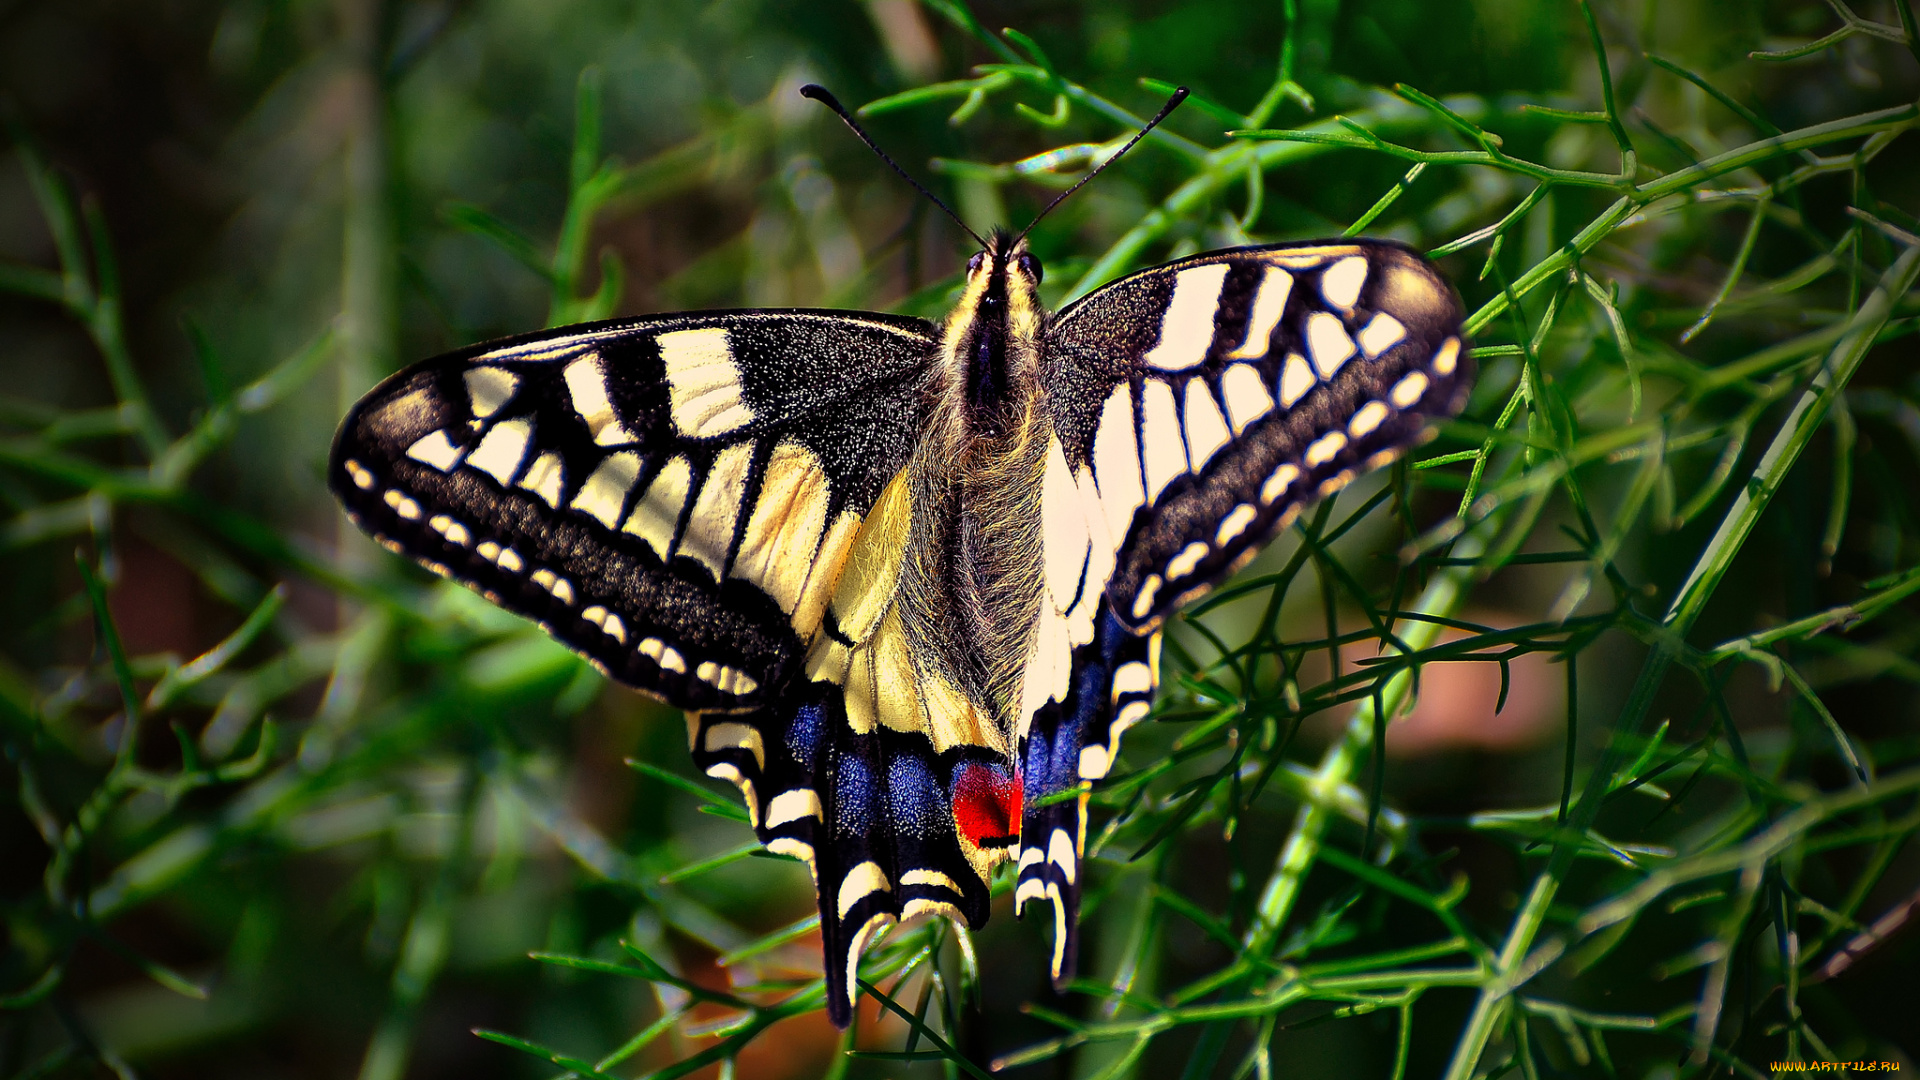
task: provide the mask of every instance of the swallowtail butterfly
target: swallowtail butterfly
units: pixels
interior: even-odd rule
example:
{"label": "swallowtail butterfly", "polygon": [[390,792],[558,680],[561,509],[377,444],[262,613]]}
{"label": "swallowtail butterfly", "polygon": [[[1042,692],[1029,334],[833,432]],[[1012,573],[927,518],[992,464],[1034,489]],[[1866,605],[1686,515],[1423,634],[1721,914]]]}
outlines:
{"label": "swallowtail butterfly", "polygon": [[1052,315],[1039,305],[1040,266],[1023,239],[996,232],[969,261],[961,299],[943,325],[895,315],[825,310],[739,310],[638,317],[564,328],[470,347],[416,364],[379,384],[343,420],[330,458],[329,483],[354,521],[389,547],[531,619],[615,679],[685,710],[696,765],[739,786],[759,840],[808,864],[818,888],[830,1018],[849,1023],[861,949],[883,925],[928,913],[982,925],[996,864],[1016,862],[1015,911],[1041,901],[1052,911],[1052,977],[1061,984],[1073,971],[1088,787],[1112,768],[1124,730],[1146,717],[1158,684],[1160,630],[1168,616],[1242,565],[1307,505],[1394,458],[1461,407],[1472,377],[1458,297],[1428,261],[1400,243],[1364,239],[1242,247],[1195,255],[1119,279]]}

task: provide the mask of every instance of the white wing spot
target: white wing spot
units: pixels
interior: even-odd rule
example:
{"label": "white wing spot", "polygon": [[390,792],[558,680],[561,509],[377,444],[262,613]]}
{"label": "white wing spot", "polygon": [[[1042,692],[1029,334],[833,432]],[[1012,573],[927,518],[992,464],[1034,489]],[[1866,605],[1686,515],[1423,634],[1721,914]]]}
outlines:
{"label": "white wing spot", "polygon": [[587,426],[595,443],[604,446],[618,445],[636,442],[639,438],[620,424],[608,394],[603,370],[598,354],[589,353],[569,364],[563,373],[574,409]]}
{"label": "white wing spot", "polygon": [[463,547],[468,546],[471,541],[471,536],[465,525],[444,514],[433,516],[429,521],[429,526],[442,535],[450,542]]}
{"label": "white wing spot", "polygon": [[1336,431],[1328,433],[1310,444],[1304,456],[1305,463],[1310,467],[1315,467],[1330,461],[1347,445],[1347,438],[1343,433]]}
{"label": "white wing spot", "polygon": [[935,869],[917,867],[907,870],[902,874],[900,883],[903,887],[915,885],[944,888],[958,895],[964,895],[959,885],[950,875]]}
{"label": "white wing spot", "polygon": [[1231,267],[1225,262],[1181,269],[1176,275],[1173,294],[1161,321],[1159,342],[1142,358],[1148,365],[1167,371],[1185,370],[1203,362],[1214,336],[1214,319],[1222,286]]}
{"label": "white wing spot", "polygon": [[1090,780],[1104,779],[1108,774],[1112,763],[1111,756],[1104,746],[1095,744],[1083,745],[1080,752],[1078,764],[1078,771],[1080,778]]}
{"label": "white wing spot", "polygon": [[676,528],[689,492],[691,481],[691,464],[684,454],[671,459],[656,476],[643,496],[634,506],[621,530],[640,536],[663,562],[669,557]]}
{"label": "white wing spot", "polygon": [[1418,402],[1425,392],[1430,382],[1424,373],[1415,371],[1409,373],[1396,383],[1390,392],[1389,398],[1395,406],[1403,409],[1411,407]]}
{"label": "white wing spot", "polygon": [[731,574],[761,586],[789,616],[797,609],[825,524],[830,493],[829,482],[816,455],[795,441],[783,439],[774,449],[764,471],[755,506],[742,536]]}
{"label": "white wing spot", "polygon": [[1244,532],[1256,518],[1258,513],[1257,509],[1250,504],[1242,503],[1237,506],[1222,519],[1216,534],[1216,544],[1224,546]]}
{"label": "white wing spot", "polygon": [[518,376],[502,368],[490,366],[477,366],[465,372],[463,378],[469,395],[471,412],[477,418],[491,417],[512,398],[518,387]]}
{"label": "white wing spot", "polygon": [[1432,362],[1433,369],[1439,374],[1443,376],[1451,375],[1455,370],[1461,346],[1460,340],[1456,338],[1449,338],[1438,350]]}
{"label": "white wing spot", "polygon": [[1358,344],[1368,359],[1375,359],[1404,339],[1406,335],[1405,327],[1390,315],[1380,312],[1361,331],[1358,338]]}
{"label": "white wing spot", "polygon": [[1152,611],[1157,593],[1162,583],[1161,577],[1156,574],[1148,576],[1143,582],[1136,596],[1132,611],[1134,619],[1144,619]]}
{"label": "white wing spot", "polygon": [[1235,436],[1242,434],[1249,425],[1272,410],[1276,403],[1264,384],[1258,368],[1250,364],[1240,363],[1229,366],[1221,376],[1221,390],[1225,399],[1232,430]]}
{"label": "white wing spot", "polygon": [[1143,418],[1141,435],[1146,475],[1146,494],[1148,502],[1156,501],[1165,488],[1173,479],[1188,471],[1184,445],[1171,387],[1157,380],[1148,380],[1144,389]]}
{"label": "white wing spot", "polygon": [[363,490],[368,490],[375,486],[376,479],[372,472],[353,459],[347,459],[343,464],[355,486]]}
{"label": "white wing spot", "polygon": [[1279,466],[1264,483],[1260,493],[1263,503],[1270,504],[1280,497],[1300,474],[1300,469],[1292,463],[1286,463]]}
{"label": "white wing spot", "polygon": [[1135,513],[1145,498],[1137,444],[1130,386],[1123,382],[1112,391],[1106,402],[1097,428],[1092,451],[1095,483],[1107,523],[1109,536],[1116,547],[1124,540]]}
{"label": "white wing spot", "polygon": [[1348,433],[1354,438],[1361,438],[1373,432],[1385,420],[1390,410],[1386,404],[1377,400],[1369,402],[1356,412],[1349,424]]}
{"label": "white wing spot", "polygon": [[1067,884],[1074,884],[1077,867],[1077,859],[1073,840],[1065,829],[1055,828],[1049,838],[1047,861],[1061,868]]}
{"label": "white wing spot", "polygon": [[824,819],[824,810],[818,794],[812,788],[797,788],[776,795],[769,803],[764,827],[770,830],[782,825],[805,818]]}
{"label": "white wing spot", "polygon": [[1318,494],[1322,499],[1344,488],[1356,477],[1353,469],[1346,469],[1322,482]]}
{"label": "white wing spot", "polygon": [[575,597],[569,580],[559,577],[550,569],[542,568],[532,573],[531,578],[535,583],[548,590],[557,600],[570,605]]}
{"label": "white wing spot", "polygon": [[1282,316],[1293,285],[1293,277],[1278,266],[1268,266],[1259,285],[1243,343],[1226,356],[1236,359],[1251,359],[1265,356],[1269,349],[1272,333]]}
{"label": "white wing spot", "polygon": [[667,645],[659,638],[650,637],[643,640],[637,649],[663,669],[686,675],[687,670],[684,658],[676,649]]}
{"label": "white wing spot", "polygon": [[1116,738],[1128,728],[1145,718],[1151,707],[1148,701],[1136,699],[1121,707],[1109,728],[1109,739]]}
{"label": "white wing spot", "polygon": [[416,520],[420,517],[422,512],[418,503],[397,489],[388,489],[383,496],[383,500],[400,517],[407,520]]}
{"label": "white wing spot", "polygon": [[598,605],[586,607],[581,613],[582,619],[596,626],[603,626],[609,613],[606,608]]}
{"label": "white wing spot", "polygon": [[744,442],[728,446],[715,458],[692,509],[678,551],[706,564],[716,582],[721,579],[722,569],[733,541],[754,450],[754,443]]}
{"label": "white wing spot", "polygon": [[465,451],[452,443],[444,429],[437,429],[413,443],[406,452],[406,456],[429,465],[443,472],[448,472],[458,465]]}
{"label": "white wing spot", "polygon": [[814,875],[817,889],[817,868],[815,864],[815,853],[812,845],[790,837],[775,837],[767,842],[766,848],[769,852],[790,857],[808,864],[809,869]]}
{"label": "white wing spot", "polygon": [[1185,410],[1185,433],[1192,469],[1196,472],[1203,469],[1212,456],[1228,443],[1231,438],[1226,422],[1214,400],[1211,390],[1204,379],[1194,377],[1187,384]]}
{"label": "white wing spot", "polygon": [[623,621],[618,615],[609,613],[602,625],[604,632],[618,643],[624,645],[626,641],[626,632]]}
{"label": "white wing spot", "polygon": [[526,419],[515,419],[496,424],[482,439],[479,445],[467,459],[467,464],[494,477],[503,486],[510,485],[522,465],[531,436],[531,422]]}
{"label": "white wing spot", "polygon": [[1129,661],[1116,668],[1111,685],[1110,702],[1117,702],[1123,695],[1150,693],[1156,688],[1152,669],[1147,663],[1139,661]]}
{"label": "white wing spot", "polygon": [[503,548],[499,551],[496,563],[502,570],[513,573],[518,573],[524,569],[524,562],[519,554],[511,548]]}
{"label": "white wing spot", "polygon": [[[847,873],[840,886],[837,906],[839,918],[844,920],[857,903],[876,892],[892,891],[887,877],[876,861],[861,862]],[[850,965],[856,963],[858,955],[857,949],[849,961]]]}
{"label": "white wing spot", "polygon": [[1167,564],[1167,577],[1170,581],[1190,576],[1211,549],[1204,541],[1195,541],[1190,543]]}
{"label": "white wing spot", "polygon": [[657,338],[669,385],[672,415],[676,428],[687,438],[704,438],[726,434],[754,421],[754,413],[741,397],[740,373],[733,361],[728,330],[721,326],[663,333]]}
{"label": "white wing spot", "polygon": [[621,452],[610,455],[599,464],[570,503],[571,507],[597,519],[610,530],[616,526],[628,495],[639,474],[641,463],[640,455],[633,452]]}
{"label": "white wing spot", "polygon": [[1045,523],[1042,546],[1044,576],[1050,601],[1057,611],[1065,611],[1071,606],[1078,591],[1090,548],[1088,528],[1079,493],[1065,459],[1062,444],[1056,437],[1049,439],[1042,482],[1041,512]]}
{"label": "white wing spot", "polygon": [[547,502],[550,507],[557,509],[563,492],[564,469],[560,458],[556,452],[548,451],[540,455],[527,470],[526,474],[519,482],[518,486],[533,492]]}
{"label": "white wing spot", "polygon": [[1323,378],[1331,379],[1344,363],[1354,352],[1354,345],[1338,316],[1325,312],[1316,312],[1309,317],[1307,329],[1308,346],[1315,367]]}
{"label": "white wing spot", "polygon": [[1097,490],[1091,466],[1083,463],[1075,473],[1075,488],[1090,541],[1089,556],[1082,575],[1079,601],[1067,615],[1070,625],[1069,636],[1072,647],[1076,647],[1093,639],[1095,610],[1104,595],[1104,589],[1115,568],[1118,543],[1111,535],[1108,524],[1108,512]]}
{"label": "white wing spot", "polygon": [[1350,309],[1356,304],[1367,276],[1368,264],[1364,256],[1355,255],[1340,260],[1323,272],[1320,281],[1321,293],[1330,305],[1343,309]]}
{"label": "white wing spot", "polygon": [[1298,353],[1291,353],[1288,358],[1282,376],[1280,388],[1280,404],[1286,408],[1291,408],[1315,385],[1316,379],[1305,358]]}
{"label": "white wing spot", "polygon": [[761,769],[765,769],[765,750],[761,734],[755,727],[744,723],[730,721],[711,724],[705,731],[703,744],[706,751],[712,753],[733,749],[745,750],[751,753]]}

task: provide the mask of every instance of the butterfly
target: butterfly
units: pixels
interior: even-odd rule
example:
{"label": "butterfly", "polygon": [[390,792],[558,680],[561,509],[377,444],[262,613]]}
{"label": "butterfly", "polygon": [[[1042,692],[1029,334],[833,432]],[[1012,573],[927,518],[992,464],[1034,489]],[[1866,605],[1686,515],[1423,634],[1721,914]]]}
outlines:
{"label": "butterfly", "polygon": [[995,231],[968,263],[960,299],[943,324],[894,315],[830,310],[737,310],[649,316],[569,327],[473,346],[415,364],[375,387],[343,419],[330,457],[329,483],[353,521],[392,549],[532,620],[615,679],[684,710],[696,766],[738,786],[760,842],[809,865],[819,898],[829,1017],[842,1028],[851,1020],[861,950],[888,923],[934,913],[977,928],[988,918],[995,867],[1015,862],[1014,911],[1039,903],[1052,913],[1052,977],[1059,987],[1074,971],[1089,787],[1112,769],[1124,730],[1146,718],[1158,685],[1161,629],[1169,616],[1240,567],[1307,505],[1396,457],[1462,406],[1473,376],[1457,295],[1427,259],[1398,242],[1361,239],[1242,247],[1198,254],[1118,279],[1052,315],[1039,302],[1042,268],[1023,238]]}

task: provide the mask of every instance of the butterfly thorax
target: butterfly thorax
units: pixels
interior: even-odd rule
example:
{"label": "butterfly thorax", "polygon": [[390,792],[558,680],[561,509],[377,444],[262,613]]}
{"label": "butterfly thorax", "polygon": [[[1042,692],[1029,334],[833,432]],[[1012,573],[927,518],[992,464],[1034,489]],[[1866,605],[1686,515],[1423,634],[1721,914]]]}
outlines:
{"label": "butterfly thorax", "polygon": [[988,250],[972,259],[963,296],[946,323],[940,361],[929,378],[925,431],[910,467],[914,512],[911,548],[903,580],[904,620],[917,655],[944,669],[940,672],[991,719],[1010,748],[1017,721],[1023,667],[1043,590],[1040,504],[1045,450],[1051,432],[1041,400],[1040,347],[1043,316],[1036,293],[1040,270],[1023,247],[996,233]]}

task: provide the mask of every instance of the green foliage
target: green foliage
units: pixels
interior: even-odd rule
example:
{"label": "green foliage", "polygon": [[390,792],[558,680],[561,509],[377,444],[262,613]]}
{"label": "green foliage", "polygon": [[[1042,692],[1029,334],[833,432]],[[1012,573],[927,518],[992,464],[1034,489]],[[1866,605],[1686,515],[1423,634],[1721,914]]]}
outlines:
{"label": "green foliage", "polygon": [[[1869,953],[1880,914],[1907,905],[1920,812],[1919,609],[1920,386],[1909,369],[1920,324],[1915,14],[1896,0],[1888,22],[1823,5],[1297,3],[1012,16],[1002,32],[959,0],[798,17],[737,5],[538,15],[506,2],[459,13],[395,3],[359,133],[394,152],[337,193],[338,323],[284,298],[310,279],[283,267],[250,291],[239,274],[166,303],[167,337],[129,332],[130,299],[103,213],[19,125],[12,158],[45,231],[37,253],[0,261],[1,311],[25,388],[0,399],[0,540],[13,562],[0,721],[7,761],[0,1076],[235,1075],[288,1038],[345,1046],[288,1071],[614,1077],[793,1073],[1269,1077],[1279,1070],[1376,1075],[1758,1075],[1780,1060],[1896,1060],[1920,997]],[[1401,237],[1442,257],[1468,301],[1480,378],[1471,406],[1422,456],[1324,503],[1171,636],[1163,699],[1093,797],[1083,974],[1064,999],[1039,990],[1045,931],[999,917],[979,936],[940,921],[895,929],[860,966],[872,1012],[816,1062],[823,986],[805,971],[817,926],[804,873],[757,850],[734,794],[690,773],[677,717],[613,688],[534,628],[367,549],[327,507],[317,471],[326,431],[375,365],[477,336],[655,306],[808,302],[941,312],[958,282],[945,228],[794,96],[802,64],[766,66],[783,51],[874,93],[863,111],[904,161],[926,160],[970,217],[1039,206],[1122,145],[1176,80],[1196,87],[1185,109],[1036,231],[1056,305],[1133,268],[1212,246],[1364,231]],[[1495,666],[1500,692],[1564,679],[1557,743],[1502,755],[1437,796],[1385,737],[1450,671]],[[212,36],[272,105],[312,10],[232,2]],[[129,645],[155,550],[219,613],[192,629],[197,655]],[[31,378],[48,312],[75,327],[105,379],[92,402]],[[541,154],[497,135],[487,111],[532,120]],[[1457,65],[1504,40],[1516,82]],[[205,395],[185,406],[179,372],[140,349],[188,355]],[[515,38],[533,28],[566,45],[565,76]],[[700,87],[673,82],[690,55],[714,59]],[[936,29],[936,52],[916,60],[914,26]]]}

